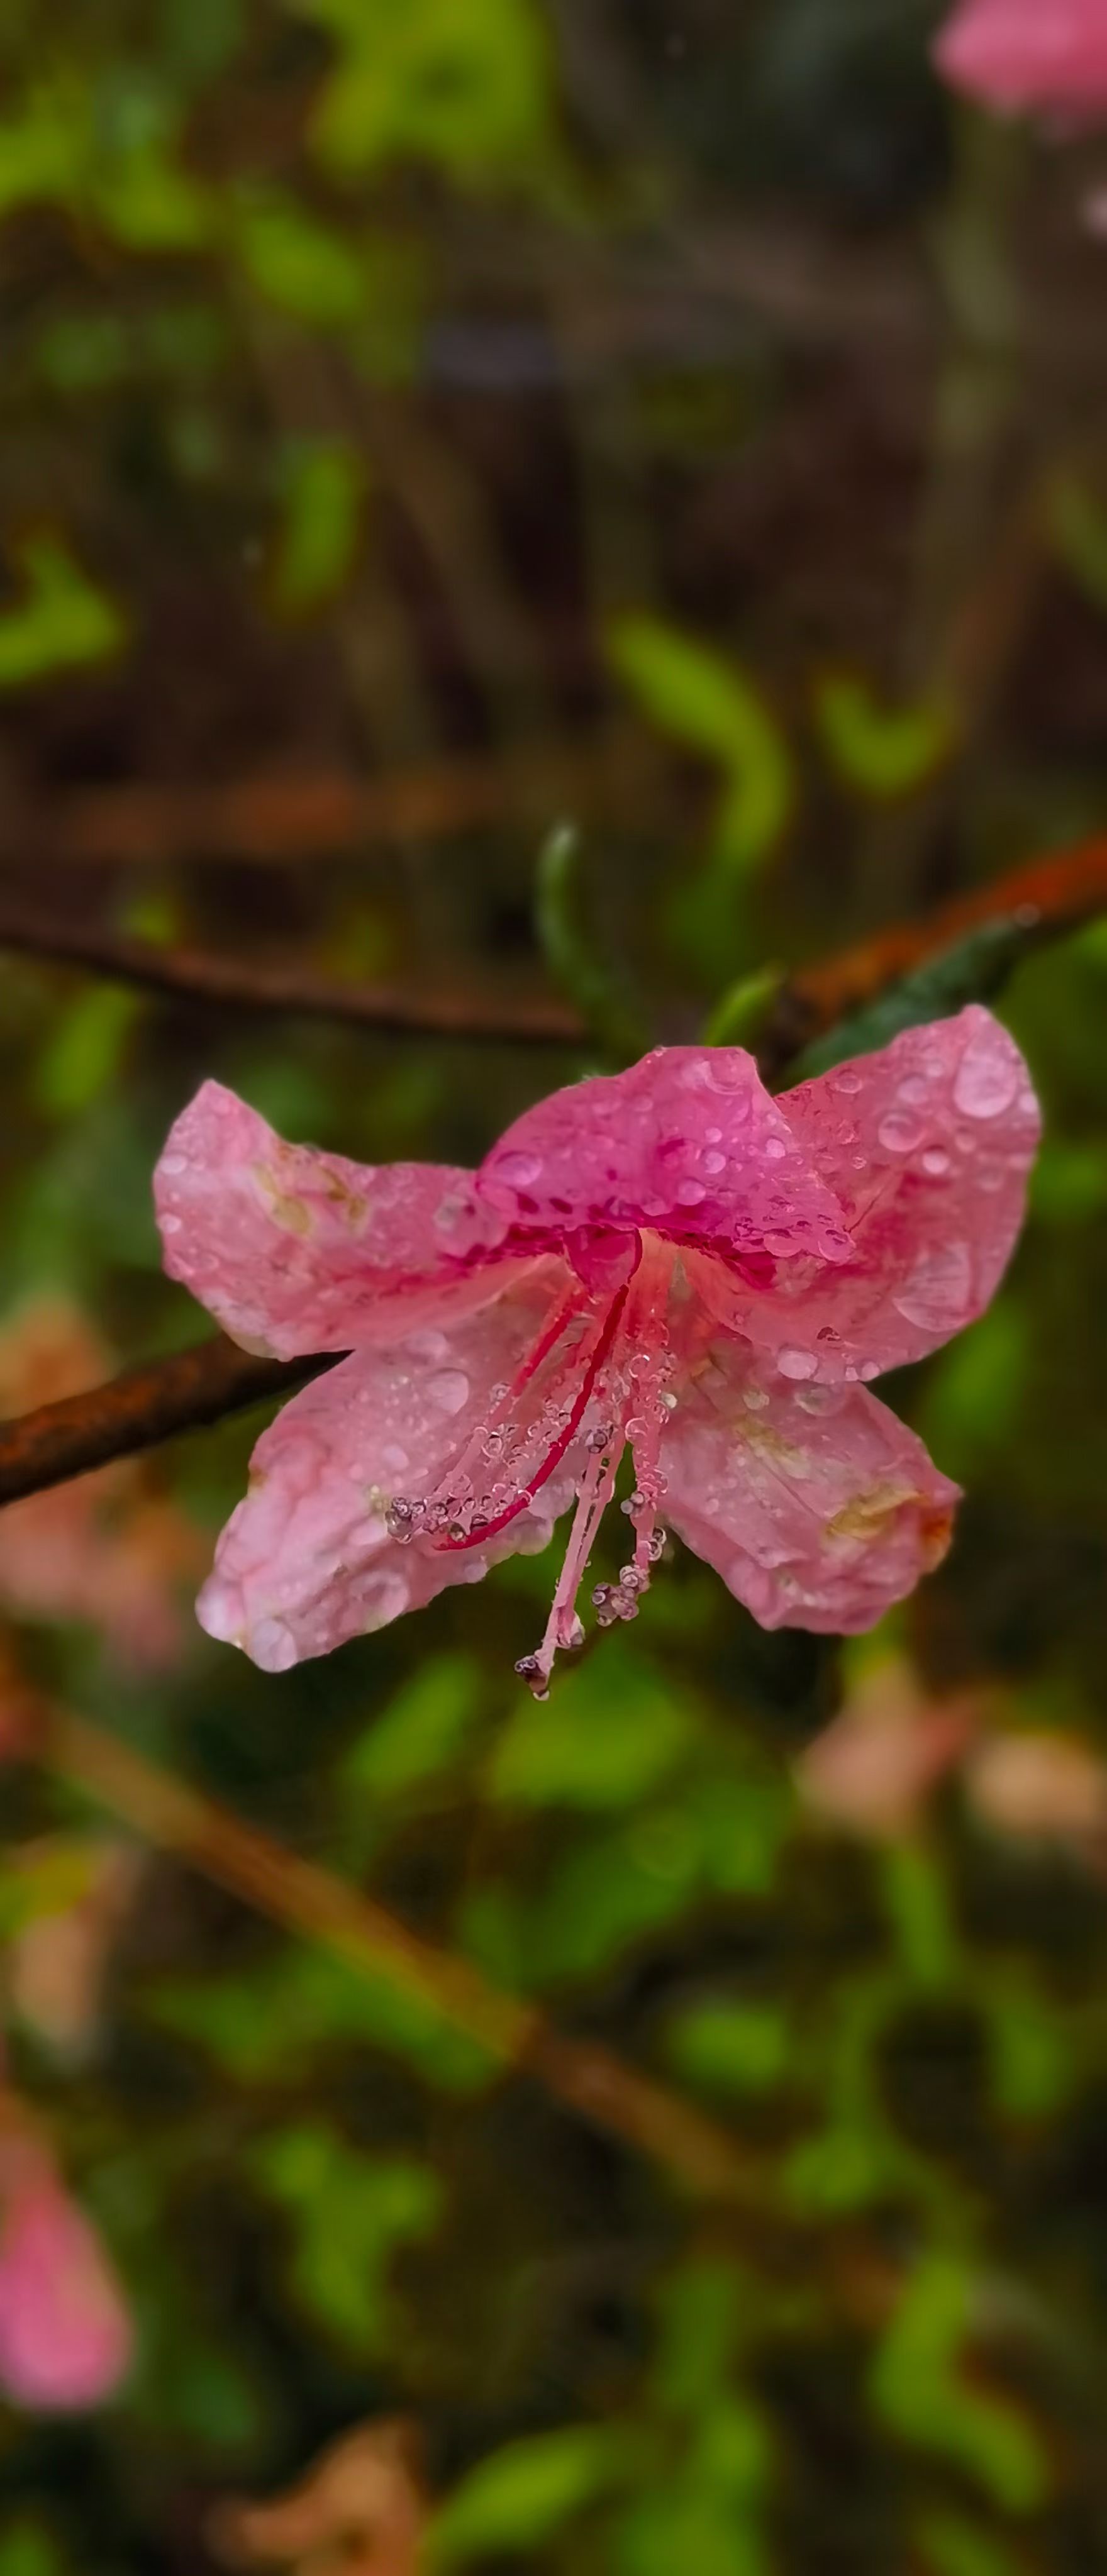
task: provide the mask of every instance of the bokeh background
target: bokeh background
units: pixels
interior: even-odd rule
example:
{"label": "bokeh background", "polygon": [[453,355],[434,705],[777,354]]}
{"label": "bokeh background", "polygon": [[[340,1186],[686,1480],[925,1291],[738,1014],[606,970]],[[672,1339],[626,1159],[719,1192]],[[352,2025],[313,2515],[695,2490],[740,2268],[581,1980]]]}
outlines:
{"label": "bokeh background", "polygon": [[[708,1024],[751,1033],[787,973],[1096,833],[1107,802],[1107,253],[1094,214],[1107,147],[955,102],[933,74],[927,0],[55,0],[7,0],[0,30],[0,1402],[9,1415],[198,1338],[202,1319],[160,1276],[148,1177],[171,1117],[215,1073],[286,1129],[360,1157],[476,1160],[509,1117],[573,1072]],[[0,2576],[203,2576],[268,2564],[304,2576],[415,2576],[416,2568],[702,2576],[1085,2576],[1107,2563],[1107,1347],[1107,928],[1006,944],[1000,1007],[1030,1057],[1048,1119],[1027,1234],[993,1312],[892,1394],[968,1494],[947,1566],[872,1640],[768,1636],[688,1557],[536,1707],[513,1679],[548,1594],[548,1566],[522,1560],[319,1665],[268,1678],[198,1633],[188,1606],[260,1423],[231,1421],[1,1517]],[[567,997],[590,1024],[578,1046],[346,1027],[325,1014],[158,993],[48,956],[78,938],[391,988],[478,1021]]]}

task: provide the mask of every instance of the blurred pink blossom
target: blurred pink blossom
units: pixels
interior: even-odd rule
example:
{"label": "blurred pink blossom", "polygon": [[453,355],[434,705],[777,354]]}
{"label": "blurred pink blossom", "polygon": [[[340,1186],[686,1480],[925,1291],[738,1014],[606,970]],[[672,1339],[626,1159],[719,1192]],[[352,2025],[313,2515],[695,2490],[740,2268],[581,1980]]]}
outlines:
{"label": "blurred pink blossom", "polygon": [[1014,1841],[1035,1844],[1061,1843],[1081,1858],[1102,1868],[1107,1859],[1107,1762],[1089,1743],[1068,1732],[1040,1729],[999,1731],[986,1737],[975,1750],[965,1774],[970,1803],[992,1830]]}
{"label": "blurred pink blossom", "polygon": [[1107,0],[959,0],[937,41],[934,60],[944,79],[1002,113],[1028,112],[1083,122],[1097,120],[1107,112]]}
{"label": "blurred pink blossom", "polygon": [[97,2234],[65,2188],[45,2145],[15,2120],[0,2128],[0,2382],[15,2402],[31,2411],[78,2411],[97,2406],[112,2394],[129,2367],[132,2349],[131,2325],[121,2289]]}
{"label": "blurred pink blossom", "polygon": [[846,1632],[868,1628],[945,1553],[957,1491],[867,1382],[940,1346],[989,1303],[1019,1230],[1040,1117],[1021,1054],[991,1014],[975,1005],[774,1099],[741,1048],[660,1048],[625,1073],[564,1088],[520,1118],[475,1172],[413,1164],[371,1169],[281,1139],[235,1095],[209,1082],[175,1124],[155,1178],[167,1266],[243,1345],[280,1354],[350,1353],[288,1404],[255,1450],[249,1490],[223,1535],[198,1611],[204,1626],[275,1672],[381,1625],[514,1550],[543,1548],[558,1516],[576,1502],[566,1557],[543,1640],[518,1668],[543,1696],[556,1650],[582,1641],[575,1597],[626,1446],[634,1455],[626,1565],[592,1595],[602,1625],[633,1616],[663,1547],[660,1512],[764,1624]]}
{"label": "blurred pink blossom", "polygon": [[[121,1662],[143,1669],[166,1669],[180,1656],[183,1638],[177,1586],[199,1570],[198,1536],[174,1504],[151,1491],[144,1468],[130,1462],[101,1470],[10,1506],[0,1515],[0,1606],[20,1619],[85,1621],[99,1630]],[[85,1317],[63,1297],[45,1296],[29,1301],[0,1327],[0,1412],[17,1413],[85,1391],[111,1374],[113,1359]]]}
{"label": "blurred pink blossom", "polygon": [[835,1719],[811,1742],[794,1767],[802,1801],[816,1813],[866,1839],[894,1842],[918,1830],[934,1787],[959,1762],[986,1715],[983,1698],[968,1691],[942,1699],[926,1688],[905,1656],[888,1655],[860,1672]]}

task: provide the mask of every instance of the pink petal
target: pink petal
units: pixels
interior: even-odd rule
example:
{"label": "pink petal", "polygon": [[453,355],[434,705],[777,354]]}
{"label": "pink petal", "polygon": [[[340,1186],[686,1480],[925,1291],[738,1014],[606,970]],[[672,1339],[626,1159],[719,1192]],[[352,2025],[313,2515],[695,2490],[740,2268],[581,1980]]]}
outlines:
{"label": "pink petal", "polygon": [[934,60],[943,79],[1001,111],[1033,110],[1094,115],[1107,107],[1107,11],[1102,0],[963,0],[953,11],[935,47]]}
{"label": "pink petal", "polygon": [[19,2146],[20,2167],[8,2192],[0,2236],[0,2378],[18,2403],[35,2410],[75,2410],[96,2406],[111,2394],[129,2367],[132,2349],[131,2323],[118,2285],[99,2240],[42,2155]]}
{"label": "pink petal", "polygon": [[279,1671],[385,1625],[407,1610],[421,1607],[447,1586],[479,1580],[493,1562],[518,1550],[531,1553],[547,1545],[554,1520],[572,1499],[572,1456],[510,1526],[484,1545],[451,1550],[419,1536],[402,1545],[389,1535],[385,1516],[394,1498],[427,1497],[474,1437],[492,1409],[492,1388],[510,1381],[552,1301],[547,1286],[532,1283],[443,1329],[418,1329],[386,1352],[366,1348],[301,1390],[264,1433],[253,1455],[249,1490],[221,1536],[214,1570],[197,1603],[201,1623],[214,1637],[240,1645],[264,1670]]}
{"label": "pink petal", "polygon": [[797,1141],[839,1200],[855,1246],[853,1259],[829,1271],[779,1264],[771,1293],[755,1300],[735,1291],[717,1265],[696,1264],[695,1283],[717,1317],[776,1354],[778,1367],[796,1380],[870,1377],[931,1352],[983,1312],[1003,1273],[1024,1217],[1027,1179],[1040,1133],[1040,1114],[1025,1064],[1013,1040],[989,1012],[974,1004],[957,1017],[904,1032],[879,1053],[853,1060],[783,1096],[780,1106]]}
{"label": "pink petal", "polygon": [[734,1342],[719,1342],[683,1391],[663,1441],[662,1462],[668,1481],[665,1514],[689,1546],[714,1567],[762,1626],[846,1633],[868,1629],[945,1554],[958,1488],[936,1470],[921,1443],[891,1412],[860,1387],[803,1387],[755,1373],[750,1352]]}
{"label": "pink petal", "polygon": [[523,1115],[485,1159],[477,1175],[478,1198],[511,1225],[513,1240],[560,1238],[586,1277],[585,1258],[595,1259],[595,1242],[641,1228],[736,1260],[810,1256],[833,1262],[848,1257],[850,1245],[832,1189],[814,1172],[779,1107],[764,1089],[752,1057],[741,1048],[661,1047],[622,1074],[594,1079],[560,1090]]}
{"label": "pink petal", "polygon": [[495,1292],[484,1266],[504,1236],[504,1227],[475,1202],[472,1174],[455,1168],[411,1163],[369,1168],[312,1147],[288,1145],[246,1104],[216,1082],[207,1082],[175,1123],[155,1174],[155,1196],[167,1271],[194,1294],[238,1342],[283,1358],[392,1337],[448,1293],[464,1304]]}

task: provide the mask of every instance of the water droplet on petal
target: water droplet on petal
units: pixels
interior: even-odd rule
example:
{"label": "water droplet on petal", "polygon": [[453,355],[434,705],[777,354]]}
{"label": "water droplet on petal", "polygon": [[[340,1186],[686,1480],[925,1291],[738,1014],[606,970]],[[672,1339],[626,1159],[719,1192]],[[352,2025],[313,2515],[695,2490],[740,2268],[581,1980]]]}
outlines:
{"label": "water droplet on petal", "polygon": [[971,1040],[962,1057],[955,1076],[953,1097],[956,1105],[965,1115],[981,1119],[998,1117],[1013,1104],[1019,1090],[1021,1077],[1018,1060],[985,1034]]}
{"label": "water droplet on petal", "polygon": [[526,1189],[540,1178],[543,1166],[540,1159],[532,1153],[510,1150],[498,1158],[495,1164],[495,1176],[515,1188]]}
{"label": "water droplet on petal", "polygon": [[358,1604],[363,1620],[363,1633],[371,1633],[401,1614],[408,1605],[409,1591],[403,1576],[397,1571],[373,1573],[357,1591]]}
{"label": "water droplet on petal", "polygon": [[919,1143],[924,1132],[920,1119],[908,1110],[893,1109],[881,1119],[878,1129],[878,1141],[887,1151],[905,1154],[910,1153]]}
{"label": "water droplet on petal", "polygon": [[433,1404],[442,1412],[450,1416],[460,1414],[469,1399],[470,1389],[469,1379],[461,1370],[447,1369],[435,1373],[428,1381],[427,1394]]}
{"label": "water droplet on petal", "polygon": [[833,1087],[837,1092],[847,1095],[855,1095],[863,1088],[863,1078],[854,1068],[846,1067],[835,1072],[831,1078]]}
{"label": "water droplet on petal", "polygon": [[967,1244],[942,1245],[920,1256],[902,1290],[893,1296],[892,1303],[905,1320],[927,1331],[945,1335],[957,1329],[967,1319],[972,1297],[972,1260]]}
{"label": "water droplet on petal", "polygon": [[249,1650],[254,1661],[264,1671],[276,1673],[290,1669],[297,1661],[297,1645],[292,1631],[282,1620],[267,1617],[259,1622],[249,1636]]}
{"label": "water droplet on petal", "polygon": [[678,1203],[691,1208],[700,1205],[707,1194],[704,1184],[690,1177],[680,1182],[676,1189],[675,1196]]}
{"label": "water droplet on petal", "polygon": [[798,1346],[785,1345],[778,1353],[777,1365],[781,1374],[794,1381],[804,1381],[816,1375],[819,1363],[817,1355]]}
{"label": "water droplet on petal", "polygon": [[167,1214],[161,1218],[161,1229],[164,1235],[174,1236],[183,1230],[183,1222],[180,1217],[173,1214]]}
{"label": "water droplet on petal", "polygon": [[713,1150],[702,1154],[702,1169],[711,1176],[716,1176],[724,1171],[726,1167],[726,1154]]}
{"label": "water droplet on petal", "polygon": [[410,1462],[408,1453],[399,1443],[388,1443],[382,1451],[382,1464],[393,1473],[401,1473],[407,1468]]}
{"label": "water droplet on petal", "polygon": [[906,1104],[918,1107],[926,1102],[928,1095],[928,1087],[926,1081],[919,1075],[911,1075],[899,1084],[898,1098]]}
{"label": "water droplet on petal", "polygon": [[940,1148],[931,1148],[924,1152],[921,1158],[922,1169],[931,1177],[942,1177],[949,1173],[951,1167],[949,1154]]}
{"label": "water droplet on petal", "polygon": [[163,1174],[172,1177],[180,1176],[187,1172],[189,1166],[187,1157],[180,1154],[173,1154],[162,1157],[161,1170]]}

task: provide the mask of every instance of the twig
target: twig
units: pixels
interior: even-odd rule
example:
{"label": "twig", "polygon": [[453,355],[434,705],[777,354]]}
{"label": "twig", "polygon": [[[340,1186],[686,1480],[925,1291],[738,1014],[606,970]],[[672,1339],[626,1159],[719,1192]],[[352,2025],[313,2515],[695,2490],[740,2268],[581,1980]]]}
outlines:
{"label": "twig", "polygon": [[753,2207],[759,2197],[756,2171],[726,2131],[598,2044],[574,2040],[553,2029],[535,2007],[496,1989],[469,1962],[424,1941],[361,1892],[262,1833],[84,1719],[37,1702],[37,1749],[47,1764],[131,1826],[145,1841],[176,1855],[290,1932],[307,1938],[365,1975],[429,2006],[452,2027],[469,2035],[499,2068],[524,2070],[561,2106],[653,2160],[695,2195]]}
{"label": "twig", "polygon": [[57,862],[157,865],[180,860],[285,865],[360,852],[370,845],[435,839],[506,823],[537,830],[550,813],[567,810],[597,819],[631,804],[640,795],[642,748],[640,728],[611,727],[581,744],[544,742],[521,748],[516,761],[461,759],[361,778],[338,771],[257,773],[222,783],[89,789],[40,802],[18,801],[0,820],[0,854],[8,862],[30,844]]}
{"label": "twig", "polygon": [[0,1426],[0,1507],[158,1444],[182,1432],[200,1428],[296,1388],[336,1361],[340,1354],[315,1355],[290,1362],[254,1357],[222,1335],[162,1359],[128,1370],[98,1388],[44,1406]]}
{"label": "twig", "polygon": [[1070,850],[1035,860],[912,921],[901,923],[816,965],[798,970],[785,981],[758,1035],[757,1052],[766,1067],[775,1071],[818,1035],[835,1027],[906,975],[955,946],[973,929],[992,922],[1017,921],[1044,941],[1062,935],[1107,910],[1107,835],[1098,836]]}
{"label": "twig", "polygon": [[0,947],[56,963],[86,968],[103,977],[216,1008],[248,1009],[319,1018],[394,1035],[438,1036],[476,1042],[562,1047],[582,1043],[585,1025],[569,1005],[553,998],[513,1004],[490,995],[414,993],[317,974],[301,968],[266,966],[195,950],[169,947],[8,905],[0,898]]}

